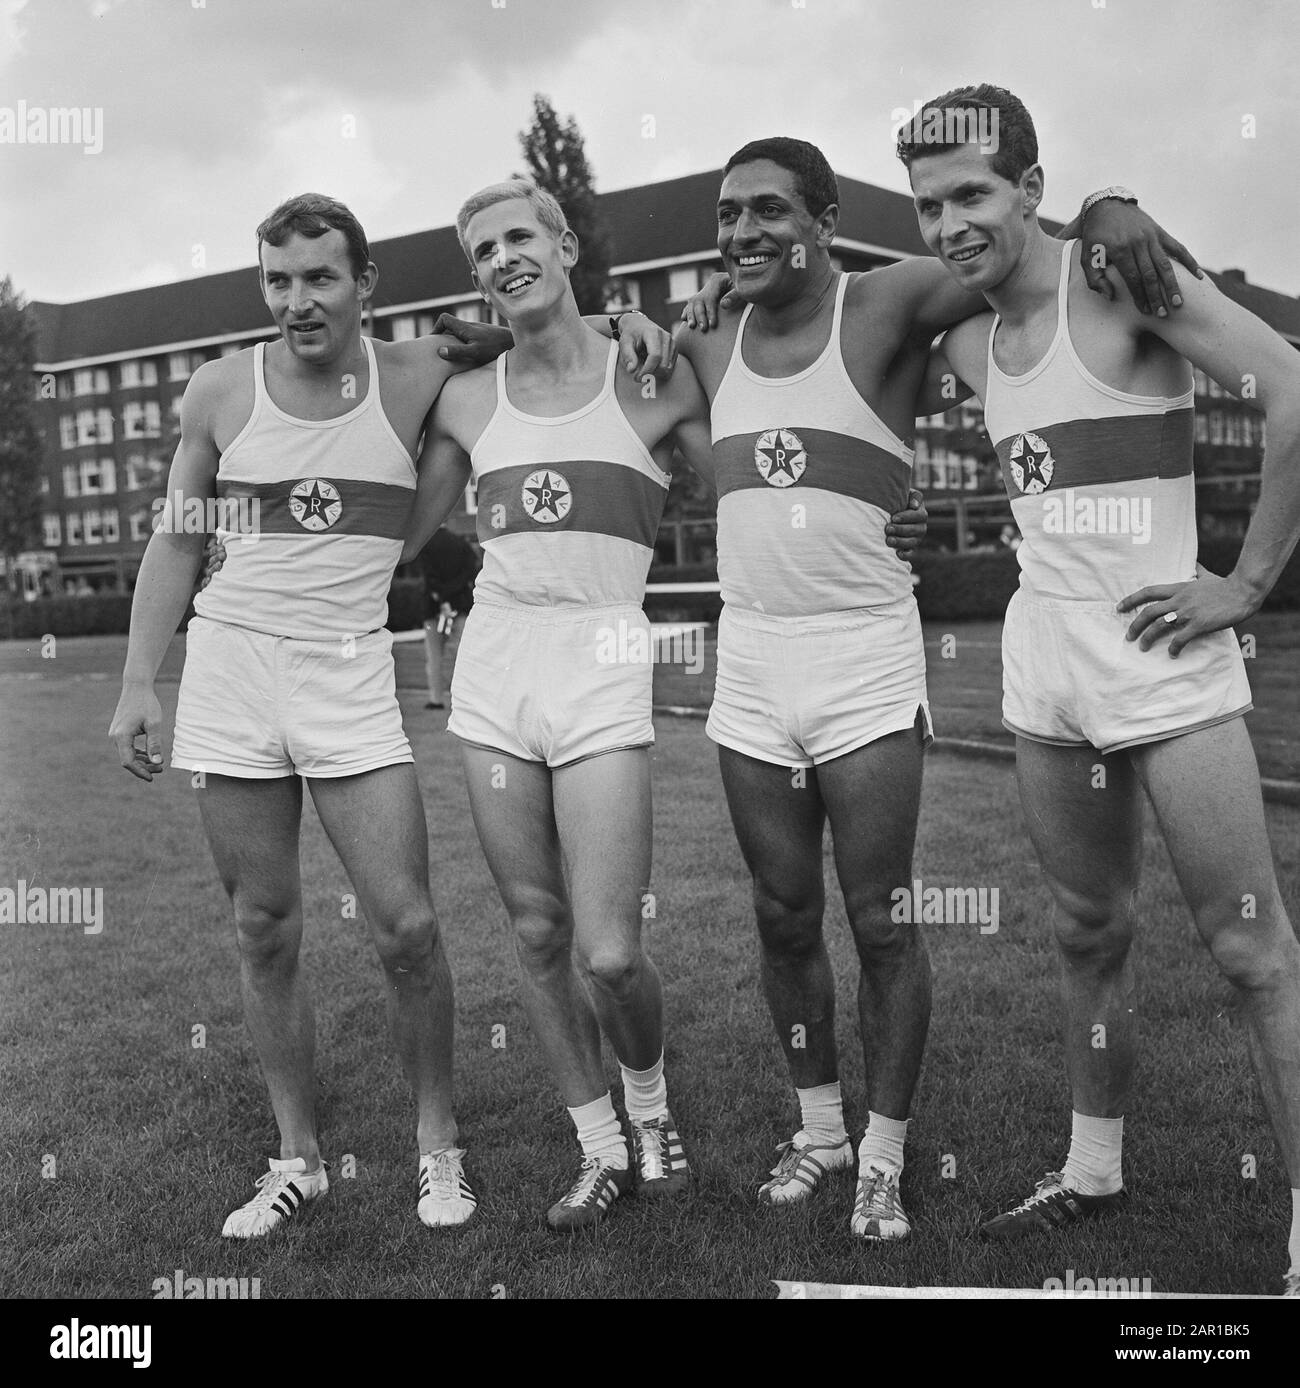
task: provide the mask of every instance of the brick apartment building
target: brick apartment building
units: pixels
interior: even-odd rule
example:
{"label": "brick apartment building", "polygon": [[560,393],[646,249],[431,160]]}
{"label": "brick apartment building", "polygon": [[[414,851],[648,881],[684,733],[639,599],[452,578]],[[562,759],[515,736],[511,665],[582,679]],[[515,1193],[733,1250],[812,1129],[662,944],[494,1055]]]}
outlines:
{"label": "brick apartment building", "polygon": [[[25,592],[127,590],[133,586],[176,442],[180,398],[198,364],[276,336],[253,267],[69,304],[32,303],[37,331],[36,414],[44,442],[42,546],[21,558]],[[609,307],[637,307],[668,325],[711,270],[718,267],[714,206],[722,173],[713,171],[600,195],[613,251]],[[916,478],[931,499],[933,539],[952,549],[991,542],[1010,518],[978,407],[918,424]],[[475,293],[453,226],[372,242],[372,255],[382,272],[365,330],[379,339],[404,340],[429,333],[440,311],[478,320],[486,308]],[[1263,417],[1197,373],[1196,473],[1202,485],[1202,527],[1205,534],[1240,534],[1255,498],[1263,440]],[[842,177],[840,228],[833,259],[845,270],[867,270],[926,252],[907,196]],[[663,561],[682,563],[712,557],[713,525],[702,497],[674,488],[658,547]],[[1248,284],[1242,271],[1214,276],[1220,286],[1300,348],[1300,301]],[[469,494],[453,525],[473,531],[473,497]]]}

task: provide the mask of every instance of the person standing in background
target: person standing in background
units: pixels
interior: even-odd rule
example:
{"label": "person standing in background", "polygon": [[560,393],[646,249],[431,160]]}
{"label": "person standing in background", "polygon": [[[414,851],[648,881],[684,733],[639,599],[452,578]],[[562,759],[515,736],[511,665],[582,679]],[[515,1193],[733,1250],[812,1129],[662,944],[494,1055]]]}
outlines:
{"label": "person standing in background", "polygon": [[439,528],[418,557],[422,589],[428,696],[427,709],[440,709],[446,707],[450,670],[444,666],[444,658],[450,645],[453,660],[468,611],[473,602],[472,589],[481,565],[475,550],[465,539],[443,526]]}

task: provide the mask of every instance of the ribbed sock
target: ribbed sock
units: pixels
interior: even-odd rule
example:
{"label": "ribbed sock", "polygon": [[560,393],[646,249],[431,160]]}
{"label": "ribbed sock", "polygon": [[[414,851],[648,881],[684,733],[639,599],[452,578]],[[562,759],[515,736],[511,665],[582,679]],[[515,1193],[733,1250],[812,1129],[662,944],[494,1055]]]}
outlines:
{"label": "ribbed sock", "polygon": [[585,1105],[567,1109],[575,1126],[584,1157],[596,1156],[610,1165],[627,1170],[628,1162],[627,1145],[609,1093],[607,1093]]}
{"label": "ribbed sock", "polygon": [[664,1116],[667,1112],[668,1106],[663,1056],[662,1052],[654,1065],[643,1071],[636,1071],[620,1064],[624,1090],[624,1098],[629,1120],[643,1122]]}
{"label": "ribbed sock", "polygon": [[1123,1116],[1111,1119],[1087,1116],[1074,1111],[1072,1118],[1072,1135],[1069,1153],[1063,1174],[1064,1186],[1083,1195],[1098,1196],[1117,1192],[1122,1187],[1122,1154]]}
{"label": "ribbed sock", "polygon": [[844,1121],[840,1082],[834,1082],[804,1089],[796,1089],[801,1111],[801,1132],[796,1138],[802,1136],[809,1141],[798,1145],[835,1146],[843,1142],[847,1136]]}
{"label": "ribbed sock", "polygon": [[872,1111],[869,1115],[868,1127],[859,1145],[858,1152],[861,1168],[873,1164],[901,1169],[904,1163],[904,1147],[909,1120],[895,1120]]}

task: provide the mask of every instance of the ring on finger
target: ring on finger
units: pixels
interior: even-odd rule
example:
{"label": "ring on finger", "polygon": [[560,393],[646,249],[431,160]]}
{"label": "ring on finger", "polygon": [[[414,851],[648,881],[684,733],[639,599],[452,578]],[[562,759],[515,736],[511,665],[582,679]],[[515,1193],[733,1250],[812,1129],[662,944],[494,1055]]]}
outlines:
{"label": "ring on finger", "polygon": [[1166,624],[1172,625],[1178,621],[1178,614],[1173,611],[1165,613],[1163,619]]}

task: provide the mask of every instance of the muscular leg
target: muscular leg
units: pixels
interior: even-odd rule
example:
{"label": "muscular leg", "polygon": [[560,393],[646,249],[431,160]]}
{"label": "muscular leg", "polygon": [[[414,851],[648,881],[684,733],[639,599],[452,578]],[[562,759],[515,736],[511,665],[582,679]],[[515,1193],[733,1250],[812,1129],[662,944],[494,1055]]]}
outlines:
{"label": "muscular leg", "polygon": [[824,885],[822,867],[822,841],[825,811],[815,772],[769,764],[719,745],[720,768],[734,829],[753,881],[753,897],[760,942],[761,979],[776,1032],[797,1090],[834,1083],[838,1078],[834,1026],[835,1004],[834,980],[823,938]]}
{"label": "muscular leg", "polygon": [[392,1036],[404,1070],[414,1090],[418,1109],[418,1140],[421,1153],[455,1147],[457,1135],[452,1098],[454,1003],[452,982],[429,889],[427,832],[423,806],[412,764],[398,764],[354,776],[312,779],[309,784],[320,819],[350,878],[372,933],[389,985],[387,1009]]}
{"label": "muscular leg", "polygon": [[574,972],[571,951],[573,931],[552,800],[552,773],[547,767],[493,750],[462,744],[462,752],[472,813],[482,847],[510,918],[520,970],[525,1010],[567,1107],[576,1109],[601,1097],[609,1089],[603,1074],[596,1016]]}
{"label": "muscular leg", "polygon": [[911,730],[892,734],[816,768],[817,779],[831,826],[837,872],[860,962],[858,1005],[870,1108],[897,1121],[908,1117],[922,1061],[931,1007],[931,970],[923,935],[915,925],[893,922],[891,893],[900,886],[910,887],[923,764],[922,732],[919,724]]}
{"label": "muscular leg", "polygon": [[1124,753],[1105,757],[1092,748],[1061,748],[1017,738],[1017,775],[1022,805],[1031,838],[1055,903],[1054,929],[1059,952],[1066,1058],[1075,1112],[1104,1119],[1122,1116],[1135,1062],[1136,1048],[1132,971],[1129,958],[1141,849],[1141,801],[1136,776]]}
{"label": "muscular leg", "polygon": [[198,798],[203,823],[220,877],[233,905],[241,968],[241,989],[245,1019],[265,1076],[281,1138],[281,1159],[303,1158],[309,1171],[320,1167],[314,1112],[314,1018],[309,994],[297,968],[302,927],[298,848],[302,793],[298,777],[258,780],[209,774]]}
{"label": "muscular leg", "polygon": [[659,974],[640,944],[642,897],[648,888],[651,863],[652,812],[648,748],[637,748],[598,755],[553,771],[554,812],[573,917],[575,959],[589,990],[595,1013],[621,1064],[631,1070],[644,1071],[657,1063],[663,1050],[662,989]]}
{"label": "muscular leg", "polygon": [[1293,1189],[1300,1188],[1300,946],[1282,901],[1273,866],[1256,761],[1244,721],[1239,719],[1138,749],[1132,754],[1152,801],[1178,880],[1214,961],[1242,998],[1252,1059]]}

